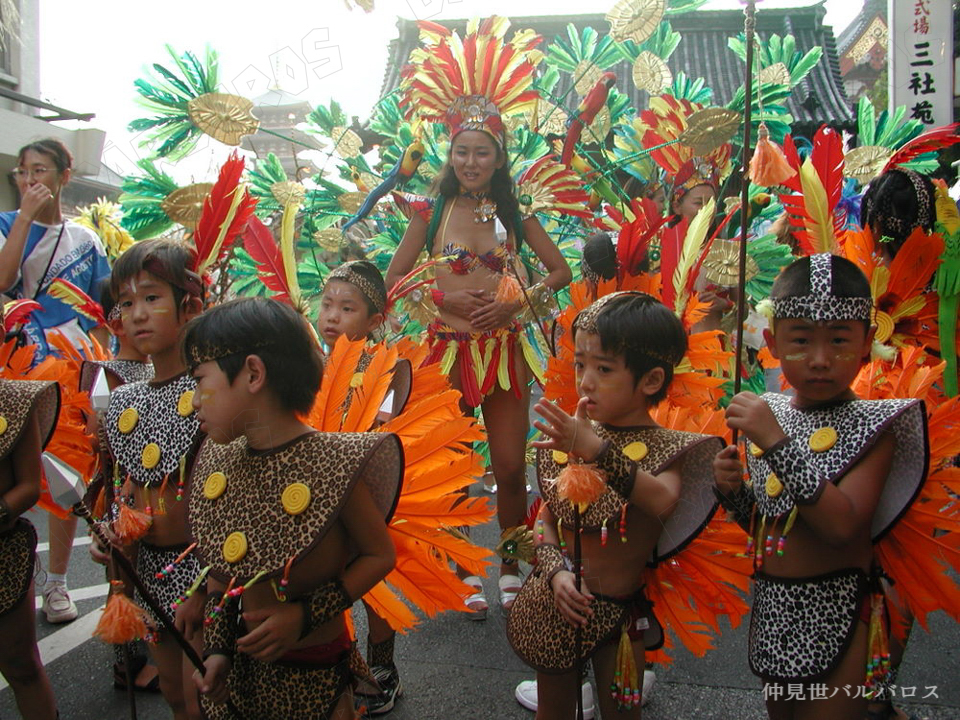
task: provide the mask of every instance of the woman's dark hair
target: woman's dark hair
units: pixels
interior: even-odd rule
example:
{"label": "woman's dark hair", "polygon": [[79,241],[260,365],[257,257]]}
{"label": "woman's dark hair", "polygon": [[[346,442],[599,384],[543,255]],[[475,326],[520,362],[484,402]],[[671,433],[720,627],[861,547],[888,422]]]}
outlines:
{"label": "woman's dark hair", "polygon": [[257,355],[266,367],[266,384],[284,410],[304,415],[310,411],[321,383],[323,368],[318,346],[305,319],[289,306],[275,300],[263,298],[239,298],[211,308],[187,323],[184,332],[183,352],[189,366],[191,357],[214,356],[223,351],[230,353],[215,359],[231,384],[240,372],[248,356]]}
{"label": "woman's dark hair", "polygon": [[18,154],[18,162],[22,164],[27,152],[32,151],[42,154],[51,158],[60,174],[67,170],[72,168],[73,159],[71,154],[64,144],[59,140],[52,138],[45,138],[31,143],[21,148]]}
{"label": "woman's dark hair", "polygon": [[196,260],[196,251],[187,244],[161,238],[140,241],[133,244],[114,263],[110,278],[110,291],[115,298],[119,298],[121,285],[145,270],[171,285],[178,310],[183,299],[188,295],[197,296],[202,302],[205,294],[203,281],[191,270]]}
{"label": "woman's dark hair", "polygon": [[860,214],[860,223],[863,228],[871,228],[880,237],[891,238],[887,246],[891,256],[895,256],[913,230],[918,227],[931,233],[936,219],[935,206],[935,188],[933,182],[927,177],[911,170],[893,169],[882,174],[871,182],[862,199]]}
{"label": "woman's dark hair", "polygon": [[[505,159],[503,165],[495,170],[491,181],[489,197],[496,203],[496,213],[501,222],[508,231],[512,230],[515,238],[519,235],[516,223],[519,216],[519,203],[515,195],[515,186],[509,170],[509,164],[506,160],[506,151],[488,134],[496,150],[498,159]],[[439,194],[447,198],[456,197],[460,192],[460,185],[453,168],[448,161],[444,165],[431,187],[431,194]],[[451,138],[451,152],[453,140]]]}
{"label": "woman's dark hair", "polygon": [[[595,323],[602,350],[609,355],[622,356],[636,383],[650,370],[659,367],[664,370],[664,382],[658,391],[647,398],[651,406],[656,405],[665,398],[674,373],[674,367],[684,358],[688,345],[687,335],[679,318],[657,299],[644,293],[626,292],[606,301],[596,318]],[[576,338],[577,327],[575,322],[573,332]]]}

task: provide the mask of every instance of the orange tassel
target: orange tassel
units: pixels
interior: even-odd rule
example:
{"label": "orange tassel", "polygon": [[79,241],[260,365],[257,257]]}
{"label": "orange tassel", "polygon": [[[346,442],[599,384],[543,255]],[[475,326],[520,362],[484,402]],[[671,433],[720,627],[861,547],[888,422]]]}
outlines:
{"label": "orange tassel", "polygon": [[515,302],[521,298],[522,292],[518,280],[511,275],[503,274],[499,281],[495,299],[498,302],[504,303]]}
{"label": "orange tassel", "polygon": [[577,463],[570,463],[561,472],[557,479],[557,488],[559,496],[579,506],[581,513],[585,510],[587,506],[599,499],[606,487],[605,482],[594,466]]}
{"label": "orange tassel", "polygon": [[749,176],[753,183],[760,186],[770,187],[779,185],[797,173],[789,164],[781,148],[769,140],[769,132],[765,124],[761,123],[759,128],[757,144],[750,163]]}
{"label": "orange tassel", "polygon": [[103,518],[106,510],[106,495],[105,488],[101,488],[97,495],[96,499],[93,505],[93,514],[95,518]]}
{"label": "orange tassel", "polygon": [[99,636],[105,643],[114,644],[121,644],[147,636],[146,616],[143,610],[118,588],[111,593],[105,609],[94,632],[94,636]]}
{"label": "orange tassel", "polygon": [[118,519],[115,524],[115,532],[122,541],[126,542],[130,542],[138,540],[146,534],[152,523],[152,518],[145,513],[130,508],[125,502],[121,501]]}

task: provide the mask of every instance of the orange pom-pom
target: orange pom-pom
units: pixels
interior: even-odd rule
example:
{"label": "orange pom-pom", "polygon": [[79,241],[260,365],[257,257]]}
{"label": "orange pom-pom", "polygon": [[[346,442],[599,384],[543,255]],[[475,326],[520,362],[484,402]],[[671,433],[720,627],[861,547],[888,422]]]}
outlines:
{"label": "orange pom-pom", "polygon": [[119,590],[115,590],[110,596],[105,609],[94,632],[94,636],[98,636],[105,642],[111,644],[122,644],[146,636],[147,632],[146,619],[144,611]]}
{"label": "orange pom-pom", "polygon": [[582,512],[587,506],[599,499],[606,487],[606,482],[594,466],[577,463],[570,463],[561,472],[557,479],[557,488],[559,496],[578,506]]}
{"label": "orange pom-pom", "polygon": [[769,139],[769,132],[765,124],[761,123],[759,128],[758,139],[750,164],[749,174],[752,182],[757,185],[768,187],[780,185],[787,179],[796,174],[796,170],[790,166],[782,149]]}
{"label": "orange pom-pom", "polygon": [[93,514],[95,518],[103,518],[106,510],[106,495],[105,488],[101,488],[96,497],[93,507]]}
{"label": "orange pom-pom", "polygon": [[115,532],[120,539],[125,542],[130,542],[138,540],[146,534],[152,523],[152,518],[145,513],[132,509],[124,502],[120,502],[119,516],[115,524]]}
{"label": "orange pom-pom", "polygon": [[511,275],[505,274],[500,277],[495,298],[496,301],[501,303],[516,302],[522,295],[522,291],[518,281]]}

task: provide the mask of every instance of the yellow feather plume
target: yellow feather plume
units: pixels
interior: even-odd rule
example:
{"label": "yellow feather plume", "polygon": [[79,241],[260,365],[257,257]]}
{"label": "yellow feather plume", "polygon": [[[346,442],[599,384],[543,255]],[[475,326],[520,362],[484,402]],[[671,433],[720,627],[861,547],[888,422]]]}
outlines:
{"label": "yellow feather plume", "polygon": [[701,254],[716,208],[715,200],[711,199],[707,204],[703,206],[691,222],[686,233],[673,277],[673,283],[676,300],[674,309],[677,315],[681,317],[688,298],[686,287],[690,272]]}
{"label": "yellow feather plume", "polygon": [[800,177],[807,215],[804,219],[805,226],[811,243],[816,253],[837,252],[838,245],[834,230],[826,192],[819,176],[811,160],[807,159],[801,167]]}

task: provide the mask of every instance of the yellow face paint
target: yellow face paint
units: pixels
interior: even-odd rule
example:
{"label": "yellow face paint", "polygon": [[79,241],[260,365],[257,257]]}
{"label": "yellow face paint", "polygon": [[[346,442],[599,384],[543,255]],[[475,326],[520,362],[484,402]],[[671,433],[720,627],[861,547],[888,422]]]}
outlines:
{"label": "yellow face paint", "polygon": [[801,353],[787,354],[784,359],[791,362],[794,362],[806,360],[808,354],[804,352],[805,353]]}
{"label": "yellow face paint", "polygon": [[157,315],[161,315],[170,313],[170,308],[159,307],[155,307],[151,309],[152,314]]}

